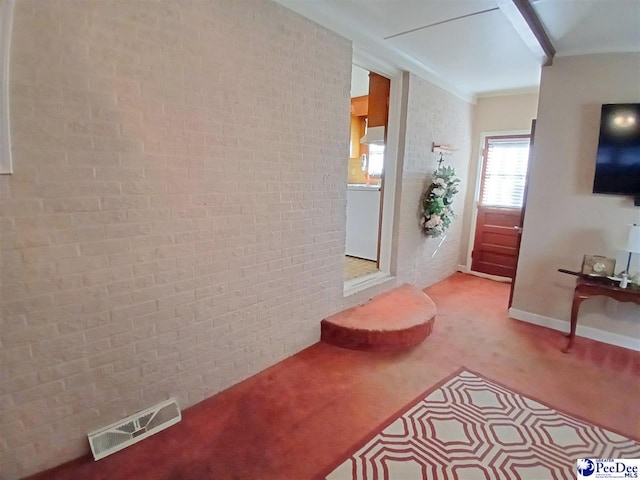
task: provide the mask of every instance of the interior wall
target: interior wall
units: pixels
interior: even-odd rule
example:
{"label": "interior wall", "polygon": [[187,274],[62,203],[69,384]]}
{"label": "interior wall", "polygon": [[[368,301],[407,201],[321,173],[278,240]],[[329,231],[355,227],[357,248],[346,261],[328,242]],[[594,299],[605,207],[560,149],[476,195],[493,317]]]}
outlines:
{"label": "interior wall", "polygon": [[531,122],[536,116],[538,101],[538,93],[527,93],[529,94],[509,95],[479,98],[476,104],[474,113],[471,152],[468,174],[468,185],[464,202],[464,215],[462,221],[462,231],[458,264],[470,268],[467,264],[467,258],[470,240],[470,235],[475,228],[472,224],[475,205],[476,187],[479,181],[479,165],[481,161],[481,134],[489,132],[501,132],[519,130],[530,130]]}
{"label": "interior wall", "polygon": [[[548,318],[569,321],[575,278],[557,272],[558,267],[578,271],[584,254],[598,254],[618,259],[616,271],[621,271],[626,265],[627,254],[621,249],[627,233],[627,225],[639,221],[640,209],[633,206],[633,199],[629,197],[593,194],[592,189],[598,140],[601,105],[605,103],[634,103],[640,101],[640,85],[637,80],[640,69],[640,53],[620,53],[556,58],[552,66],[543,68],[526,213],[513,302],[513,309]],[[579,324],[614,334],[640,339],[638,324],[640,307],[629,303],[623,304],[604,298],[595,298],[584,302],[580,311]],[[640,265],[636,264],[631,270],[640,271]]]}
{"label": "interior wall", "polygon": [[0,177],[2,318],[0,360],[0,464],[4,478],[26,475],[88,452],[86,433],[174,395],[183,409],[319,340],[319,321],[342,306],[346,189],[345,162],[348,150],[351,43],[274,3],[261,1],[160,2],[82,2],[16,1],[11,58],[11,115],[15,174]]}
{"label": "interior wall", "polygon": [[[473,106],[413,75],[405,74],[400,142],[404,153],[399,163],[392,269],[397,275],[381,285],[344,298],[343,276],[346,200],[345,156],[348,150],[351,43],[275,4],[261,1],[159,2],[151,9],[139,2],[46,2],[22,0],[16,4],[11,71],[11,112],[15,174],[0,177],[0,251],[2,314],[0,361],[0,461],[5,477],[27,475],[88,452],[86,433],[174,395],[185,408],[319,340],[320,319],[406,281],[423,288],[455,271],[470,145]],[[419,202],[429,174],[436,168],[437,156],[430,152],[432,142],[452,144],[459,150],[447,159],[463,182],[453,209],[459,214],[444,241],[422,237],[419,227]]]}
{"label": "interior wall", "polygon": [[[396,239],[398,247],[397,272],[399,283],[405,282],[420,286],[429,285],[442,279],[456,271],[462,231],[462,218],[465,194],[467,189],[472,125],[474,106],[414,75],[405,74],[408,78],[408,92],[404,154],[399,202],[396,211],[399,224],[396,230]],[[445,165],[453,166],[461,182],[452,206],[456,216],[445,236],[440,238],[428,238],[421,233],[419,212],[422,195],[430,183],[433,171],[437,168],[438,154],[432,152],[432,143],[450,145],[457,150],[450,155],[445,156]]]}

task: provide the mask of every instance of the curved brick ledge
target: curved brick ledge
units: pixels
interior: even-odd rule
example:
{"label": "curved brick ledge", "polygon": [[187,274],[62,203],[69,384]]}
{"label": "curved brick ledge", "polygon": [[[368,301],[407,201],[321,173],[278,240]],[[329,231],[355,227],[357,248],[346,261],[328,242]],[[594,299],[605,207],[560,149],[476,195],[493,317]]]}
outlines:
{"label": "curved brick ledge", "polygon": [[436,314],[436,306],[426,294],[411,285],[406,284],[375,297],[365,304],[350,308],[321,321],[321,341],[330,344],[349,349],[381,351],[401,349],[418,345],[431,334]]}

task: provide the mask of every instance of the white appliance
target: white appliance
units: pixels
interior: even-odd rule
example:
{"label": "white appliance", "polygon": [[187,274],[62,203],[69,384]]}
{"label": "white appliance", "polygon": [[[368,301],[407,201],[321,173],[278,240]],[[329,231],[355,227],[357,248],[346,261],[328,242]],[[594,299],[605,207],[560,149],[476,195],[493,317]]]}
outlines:
{"label": "white appliance", "polygon": [[347,186],[346,246],[345,251],[346,255],[377,261],[378,233],[380,206],[380,186],[354,185]]}

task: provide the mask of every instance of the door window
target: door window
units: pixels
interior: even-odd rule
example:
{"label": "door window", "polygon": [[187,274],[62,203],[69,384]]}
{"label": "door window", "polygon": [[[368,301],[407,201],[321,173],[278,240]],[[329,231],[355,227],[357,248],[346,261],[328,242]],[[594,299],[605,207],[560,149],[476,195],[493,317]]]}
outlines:
{"label": "door window", "polygon": [[529,135],[514,137],[487,137],[485,144],[485,158],[480,195],[480,205],[497,207],[518,208],[522,207],[529,152]]}

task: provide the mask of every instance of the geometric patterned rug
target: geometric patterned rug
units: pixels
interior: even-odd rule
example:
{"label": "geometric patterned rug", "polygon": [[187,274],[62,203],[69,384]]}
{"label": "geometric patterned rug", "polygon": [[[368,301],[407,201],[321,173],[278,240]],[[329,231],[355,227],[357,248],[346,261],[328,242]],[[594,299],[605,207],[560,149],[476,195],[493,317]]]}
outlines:
{"label": "geometric patterned rug", "polygon": [[326,470],[319,478],[330,480],[416,480],[423,479],[446,480],[505,480],[576,479],[576,460],[582,458],[640,458],[640,443],[634,440],[558,411],[467,370],[462,370],[432,388],[373,432],[368,438]]}

